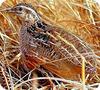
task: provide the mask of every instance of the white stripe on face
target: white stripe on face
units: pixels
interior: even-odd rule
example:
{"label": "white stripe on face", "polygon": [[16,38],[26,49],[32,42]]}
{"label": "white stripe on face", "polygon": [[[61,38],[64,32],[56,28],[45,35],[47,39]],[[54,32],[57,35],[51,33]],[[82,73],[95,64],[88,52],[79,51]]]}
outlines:
{"label": "white stripe on face", "polygon": [[30,8],[31,7],[22,6],[18,6],[16,7],[21,7],[28,10],[32,12],[32,14],[36,17],[33,17],[37,20],[36,21],[40,20],[39,16],[34,9]]}

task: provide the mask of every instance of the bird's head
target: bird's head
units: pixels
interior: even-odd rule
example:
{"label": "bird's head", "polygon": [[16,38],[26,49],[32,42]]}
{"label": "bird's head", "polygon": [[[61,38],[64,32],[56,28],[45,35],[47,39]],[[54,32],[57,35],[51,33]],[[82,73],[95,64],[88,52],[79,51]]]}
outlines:
{"label": "bird's head", "polygon": [[32,20],[33,18],[34,21],[38,21],[40,19],[39,15],[34,8],[35,7],[33,7],[29,4],[23,3],[21,3],[17,4],[18,5],[11,7],[13,8],[8,8],[3,11],[13,13],[19,16],[25,20]]}

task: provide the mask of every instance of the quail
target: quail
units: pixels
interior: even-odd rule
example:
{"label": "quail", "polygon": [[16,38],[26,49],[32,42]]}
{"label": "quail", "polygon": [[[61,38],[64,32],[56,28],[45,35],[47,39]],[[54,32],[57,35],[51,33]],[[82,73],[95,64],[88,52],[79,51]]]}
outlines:
{"label": "quail", "polygon": [[[62,28],[47,24],[46,22],[42,20],[40,15],[38,13],[34,8],[34,7],[28,4],[24,3],[20,3],[14,6],[14,7],[3,10],[6,12],[13,13],[22,19],[22,24],[19,35],[20,37],[20,50],[22,54],[23,59],[25,64],[28,68],[34,68],[42,66],[46,69],[50,70],[53,73],[59,76],[60,76],[58,72],[60,70],[64,72],[64,71],[67,66],[66,64],[69,63],[76,66],[82,67],[82,60],[85,59],[86,63],[86,72],[90,73],[96,71],[95,63],[96,57],[95,59],[95,55],[92,50],[87,43],[72,33],[65,31]],[[47,68],[50,67],[54,69]]]}

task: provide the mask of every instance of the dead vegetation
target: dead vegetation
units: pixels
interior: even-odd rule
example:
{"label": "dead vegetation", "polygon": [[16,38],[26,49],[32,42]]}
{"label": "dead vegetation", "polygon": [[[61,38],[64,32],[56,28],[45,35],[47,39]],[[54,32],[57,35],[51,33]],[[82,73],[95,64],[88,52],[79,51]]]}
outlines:
{"label": "dead vegetation", "polygon": [[[45,81],[46,79],[47,83],[47,84],[38,89],[39,90],[84,90],[93,90],[97,87],[100,82],[100,33],[100,5],[99,5],[95,2],[91,0],[6,0],[8,1],[4,2],[0,8],[0,10],[10,7],[20,2],[31,3],[39,13],[43,19],[45,21],[50,24],[60,27],[64,28],[65,31],[71,32],[75,34],[77,36],[81,38],[87,43],[89,44],[93,51],[96,55],[97,72],[93,75],[86,74],[84,69],[85,67],[85,63],[83,59],[82,68],[82,75],[80,69],[71,65],[68,62],[68,67],[66,72],[67,76],[63,77],[65,72],[63,71],[59,71],[59,74],[62,78],[55,77],[51,72],[40,70],[44,75],[44,77],[38,77],[36,74],[35,70],[33,70],[29,71],[24,68],[23,70],[23,62],[21,62],[21,54],[19,48],[19,34],[18,34],[20,30],[21,24],[20,20],[15,16],[11,14],[3,13],[0,12],[0,81],[2,77],[4,82],[4,83],[1,82],[1,85],[5,87],[7,86],[8,90],[9,90],[10,87],[12,90],[23,90],[22,88],[26,88],[24,90],[28,90],[27,88],[34,90],[37,90],[38,87],[38,80]],[[56,73],[56,69],[51,67],[48,68]],[[61,37],[58,37],[62,40],[65,40]],[[81,75],[78,75],[79,71]]]}

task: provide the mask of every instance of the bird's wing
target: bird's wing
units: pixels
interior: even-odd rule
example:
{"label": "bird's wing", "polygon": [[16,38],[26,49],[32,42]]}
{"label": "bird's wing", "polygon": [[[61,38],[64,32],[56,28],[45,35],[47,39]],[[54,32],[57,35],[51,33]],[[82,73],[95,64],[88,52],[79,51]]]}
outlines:
{"label": "bird's wing", "polygon": [[[76,67],[80,67],[82,63],[82,59],[85,59],[87,63],[88,62],[90,69],[91,67],[91,66],[95,64],[95,61],[94,54],[89,46],[83,41],[79,38],[72,34],[58,28],[49,28],[53,30],[49,30],[45,32],[37,32],[38,30],[35,32],[35,31],[29,35],[29,36],[31,40],[29,42],[30,49],[29,49],[32,53],[33,54],[29,53],[27,60],[34,64],[33,66],[37,64],[40,65],[41,65],[46,69],[50,71],[58,76],[63,77],[73,76],[71,72],[72,71],[76,74],[81,72],[81,69]],[[31,60],[29,59],[30,57],[31,59]],[[36,47],[33,46],[35,45]],[[67,74],[68,73],[70,74]]]}
{"label": "bird's wing", "polygon": [[42,33],[38,33],[37,36],[33,37],[36,44],[37,48],[34,52],[37,52],[39,56],[41,56],[47,58],[47,60],[53,61],[60,60],[65,60],[65,59],[77,65],[82,63],[82,60],[83,58],[86,59],[87,62],[92,62],[92,64],[95,60],[95,55],[89,46],[82,40],[76,36],[70,33],[63,31],[62,31],[59,29],[55,30],[57,29],[55,29],[50,32]]}

